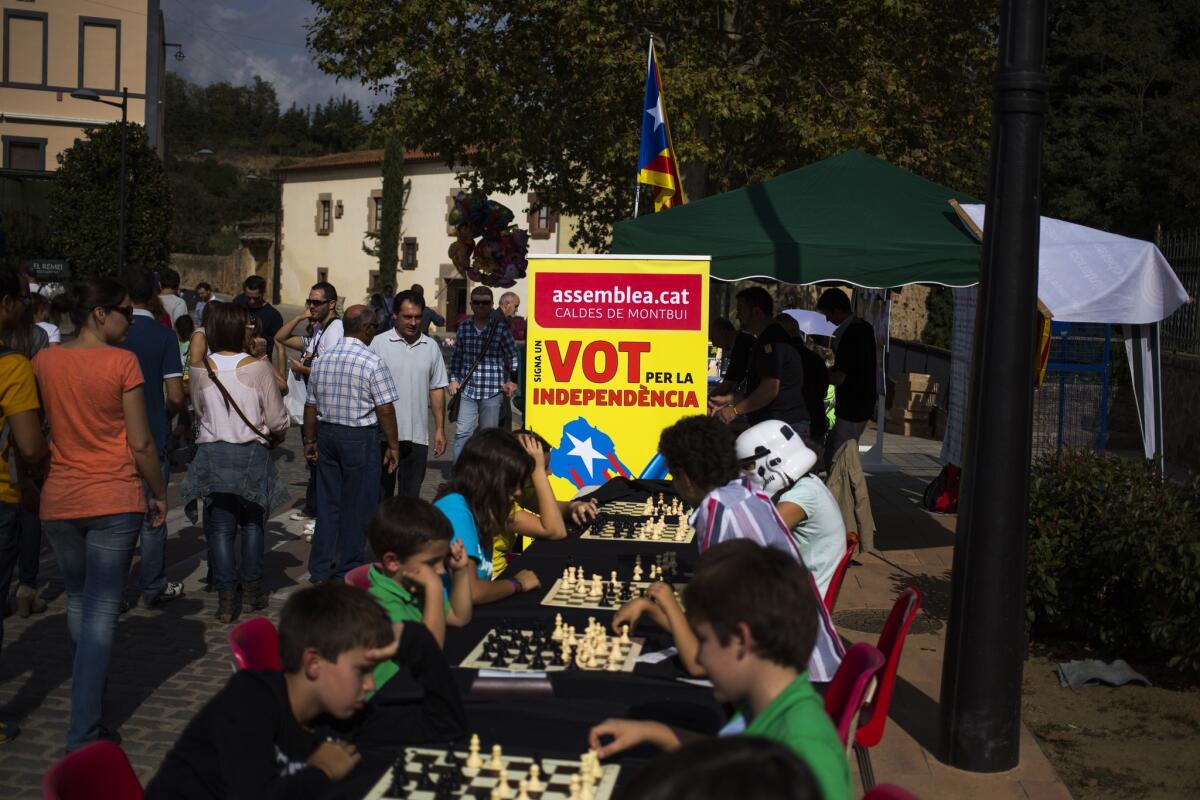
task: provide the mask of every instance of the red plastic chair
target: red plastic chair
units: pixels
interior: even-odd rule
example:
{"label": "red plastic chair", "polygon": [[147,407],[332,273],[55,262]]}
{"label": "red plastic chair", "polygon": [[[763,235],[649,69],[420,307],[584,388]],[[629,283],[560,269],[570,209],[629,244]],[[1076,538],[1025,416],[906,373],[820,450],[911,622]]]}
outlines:
{"label": "red plastic chair", "polygon": [[345,574],[344,581],[347,585],[365,590],[370,588],[370,584],[368,574],[372,566],[377,566],[370,563],[366,563],[357,567]]}
{"label": "red plastic chair", "polygon": [[110,741],[100,740],[79,749],[56,761],[46,772],[41,783],[42,796],[44,800],[142,800],[143,790],[136,774],[121,747]]}
{"label": "red plastic chair", "polygon": [[863,705],[869,701],[874,689],[876,676],[885,665],[885,657],[876,647],[865,643],[857,643],[847,651],[824,696],[824,707],[836,727],[843,746],[849,747],[851,733]]}
{"label": "red plastic chair", "polygon": [[834,611],[839,592],[850,563],[857,549],[858,541],[856,537],[847,539],[847,548],[832,577],[825,593],[824,600],[825,607],[830,614]]}
{"label": "red plastic chair", "polygon": [[231,629],[227,637],[227,642],[233,656],[237,670],[264,671],[282,669],[279,647],[279,639],[277,630],[271,621],[261,616],[245,620]]}
{"label": "red plastic chair", "polygon": [[908,587],[896,598],[877,643],[878,650],[883,653],[887,663],[879,676],[879,684],[873,699],[865,706],[856,732],[854,749],[865,789],[874,785],[874,779],[868,749],[878,744],[882,739],[888,714],[897,671],[905,639],[913,621],[921,606],[921,594],[916,587]]}
{"label": "red plastic chair", "polygon": [[916,795],[898,786],[891,784],[882,784],[869,789],[863,797],[863,800],[920,800]]}

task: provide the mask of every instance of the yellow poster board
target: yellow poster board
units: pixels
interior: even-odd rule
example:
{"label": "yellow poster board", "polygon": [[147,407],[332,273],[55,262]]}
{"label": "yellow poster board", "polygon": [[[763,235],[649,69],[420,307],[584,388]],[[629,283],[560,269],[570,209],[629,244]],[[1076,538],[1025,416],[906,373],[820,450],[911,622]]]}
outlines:
{"label": "yellow poster board", "polygon": [[556,497],[573,497],[581,487],[601,484],[612,477],[666,478],[666,468],[656,450],[660,432],[681,417],[706,413],[709,283],[709,258],[695,256],[529,255],[525,425],[547,438],[553,448],[548,465]]}

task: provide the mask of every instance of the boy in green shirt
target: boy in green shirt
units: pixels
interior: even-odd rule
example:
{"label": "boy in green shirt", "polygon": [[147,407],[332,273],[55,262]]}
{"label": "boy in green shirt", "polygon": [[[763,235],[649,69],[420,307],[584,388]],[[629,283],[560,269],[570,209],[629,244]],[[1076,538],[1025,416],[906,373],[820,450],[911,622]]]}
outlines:
{"label": "boy in green shirt", "polygon": [[[472,565],[460,540],[452,544],[453,530],[447,517],[432,504],[420,499],[394,497],[386,500],[380,505],[368,528],[368,538],[379,563],[369,569],[370,592],[388,613],[394,625],[408,621],[423,623],[440,646],[444,645],[446,624],[460,627],[469,623],[473,612],[469,569]],[[449,593],[447,598],[443,579],[448,565],[450,570]],[[377,671],[375,676],[377,687],[385,683]]]}
{"label": "boy in green shirt", "polygon": [[[685,589],[684,600],[687,620],[699,643],[697,660],[712,682],[717,701],[738,704],[742,708],[723,732],[759,736],[787,746],[807,763],[827,800],[850,800],[851,782],[848,761],[833,724],[825,712],[822,699],[813,691],[806,669],[817,634],[816,600],[805,568],[784,552],[742,538],[715,545],[702,555],[695,576]],[[603,759],[641,744],[653,744],[670,751],[699,736],[655,721],[607,720],[591,729],[591,745]]]}

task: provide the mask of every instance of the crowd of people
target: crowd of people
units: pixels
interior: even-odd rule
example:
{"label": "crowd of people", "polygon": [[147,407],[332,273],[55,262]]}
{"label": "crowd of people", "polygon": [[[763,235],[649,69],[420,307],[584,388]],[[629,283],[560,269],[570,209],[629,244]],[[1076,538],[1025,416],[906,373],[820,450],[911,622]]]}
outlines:
{"label": "crowd of people", "polygon": [[[448,629],[468,625],[476,607],[539,588],[539,577],[512,559],[536,539],[552,543],[598,514],[594,501],[557,501],[547,473],[550,444],[533,430],[513,431],[502,415],[518,385],[519,297],[476,287],[447,365],[427,326],[442,323],[418,287],[339,311],[337,290],[325,281],[312,286],[303,312],[287,322],[265,299],[265,281],[252,275],[232,302],[216,302],[210,286],[197,286],[196,310],[178,312],[178,278],[132,268],[120,283],[103,277],[73,284],[46,309],[17,274],[0,274],[0,420],[9,471],[0,471],[0,595],[17,572],[19,613],[38,613],[36,558],[44,530],[63,574],[73,660],[68,752],[107,735],[100,720],[116,617],[139,601],[155,607],[182,596],[183,586],[165,578],[168,467],[172,435],[185,430],[193,449],[181,495],[190,514],[202,515],[209,583],[217,593],[217,619],[225,624],[270,602],[264,572],[266,518],[288,500],[271,456],[292,423],[284,395],[303,398],[302,443],[310,474],[304,505],[294,517],[310,517],[309,588],[291,595],[279,622],[283,673],[239,673],[191,722],[147,789],[147,797],[309,796],[349,773],[362,752],[454,739],[466,731],[462,701],[442,652]],[[733,355],[709,415],[686,417],[661,433],[659,447],[680,498],[691,507],[701,559],[681,603],[663,582],[615,611],[613,629],[651,619],[672,636],[684,670],[712,682],[717,700],[740,709],[721,734],[774,741],[745,760],[794,786],[796,797],[848,798],[850,767],[814,686],[831,681],[844,650],[821,599],[847,543],[843,512],[820,477],[821,456],[859,437],[870,411],[858,398],[874,360],[873,337],[839,291],[822,295],[820,307],[837,327],[830,368],[774,315],[770,295],[757,287],[738,294],[739,329],[721,327]],[[726,753],[691,733],[658,722],[596,719],[590,742],[603,759],[644,743],[684,754]],[[420,497],[430,451],[438,457],[450,446],[455,459],[432,503]],[[630,797],[672,797],[681,775],[637,781]],[[69,314],[75,330],[69,341],[44,327],[51,309]],[[141,551],[137,593],[126,597],[126,579],[135,549]],[[835,385],[835,423],[824,425],[826,384]],[[345,585],[359,574],[367,592]],[[872,340],[869,362],[859,339]]]}

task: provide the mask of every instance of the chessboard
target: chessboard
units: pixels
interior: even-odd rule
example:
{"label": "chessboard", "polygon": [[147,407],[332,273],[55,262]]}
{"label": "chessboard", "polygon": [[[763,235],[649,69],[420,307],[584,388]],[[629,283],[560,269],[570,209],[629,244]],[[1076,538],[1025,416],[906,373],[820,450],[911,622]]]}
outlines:
{"label": "chessboard", "polygon": [[614,501],[605,504],[598,509],[597,516],[582,533],[580,538],[592,540],[683,543],[693,542],[695,532],[688,523],[691,510],[676,500],[668,504],[660,498],[657,505],[648,498],[645,503],[626,501]]}
{"label": "chessboard", "polygon": [[644,638],[614,637],[592,617],[582,635],[572,626],[559,627],[553,631],[545,629],[535,630],[507,627],[493,629],[475,646],[459,665],[463,668],[497,670],[512,672],[556,672],[570,670],[632,672],[643,647]]}
{"label": "chessboard", "polygon": [[[363,800],[388,800],[403,798],[410,800],[451,800],[459,798],[490,800],[494,797],[528,800],[577,800],[582,797],[582,787],[586,780],[594,800],[608,800],[612,797],[620,767],[616,765],[600,765],[591,752],[578,761],[545,758],[537,759],[519,756],[501,756],[505,789],[497,791],[501,783],[501,771],[488,767],[492,760],[484,756],[480,768],[466,767],[470,754],[440,749],[408,748]],[[473,746],[478,757],[478,738],[473,736]],[[525,793],[521,794],[521,783],[525,783]],[[530,788],[531,783],[541,788]]]}
{"label": "chessboard", "polygon": [[[607,581],[597,574],[593,574],[589,581],[581,567],[565,567],[562,577],[556,580],[540,603],[546,606],[603,610],[614,610],[638,597],[645,597],[648,587],[657,581],[669,581],[673,584],[678,574],[678,562],[675,553],[661,553],[656,555],[646,574],[647,580],[643,580],[642,557],[637,555],[630,580],[625,581],[619,580],[617,571],[613,571]],[[681,586],[676,586],[676,596],[680,596]]]}

